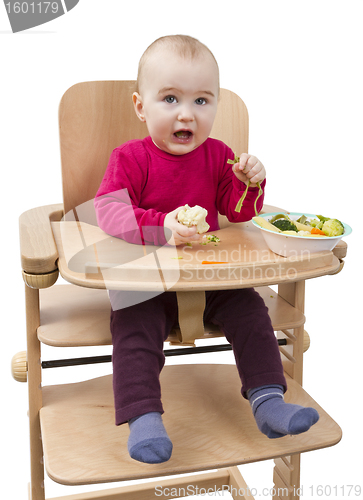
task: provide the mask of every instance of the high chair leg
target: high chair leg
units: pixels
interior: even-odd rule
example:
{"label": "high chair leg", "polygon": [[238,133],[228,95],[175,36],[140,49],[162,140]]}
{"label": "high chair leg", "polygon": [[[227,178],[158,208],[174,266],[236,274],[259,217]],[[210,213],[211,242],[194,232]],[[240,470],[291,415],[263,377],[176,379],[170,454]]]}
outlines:
{"label": "high chair leg", "polygon": [[[280,458],[275,460],[274,477],[273,475],[275,490],[278,492],[282,487],[281,491],[288,492],[288,496],[283,496],[289,500],[297,500],[300,496],[300,454],[296,454],[288,457]],[[305,333],[304,328],[304,324],[292,330],[284,331],[288,339],[288,346],[280,349],[283,355],[283,362],[285,371],[296,381],[302,386],[303,380],[303,360]],[[297,282],[281,284],[278,287],[278,294],[298,310],[304,313],[305,303],[305,281],[303,280]],[[280,497],[277,493],[272,500],[279,500]]]}
{"label": "high chair leg", "polygon": [[[284,363],[284,369],[289,375],[301,385],[303,380],[303,363],[304,341],[304,327],[302,324],[301,326],[293,329],[290,333],[290,342],[292,346],[291,354],[289,357],[292,363]],[[298,310],[304,313],[305,301],[305,281],[303,281],[282,284],[278,286],[278,294]],[[283,352],[288,350],[282,349]]]}
{"label": "high chair leg", "polygon": [[300,454],[295,454],[297,455],[288,456],[275,459],[275,465],[273,478],[274,484],[274,493],[273,500],[280,500],[281,498],[289,500],[298,500],[300,497],[301,488],[300,490]]}
{"label": "high chair leg", "polygon": [[37,329],[40,323],[39,302],[39,290],[30,287],[26,285],[25,290],[26,311],[27,325],[26,323],[27,335],[28,382],[29,406],[30,448],[30,456],[31,478],[29,489],[29,500],[45,500],[44,481],[43,450],[42,445],[39,415],[39,411],[42,406],[41,371],[41,362],[40,343],[37,336]]}

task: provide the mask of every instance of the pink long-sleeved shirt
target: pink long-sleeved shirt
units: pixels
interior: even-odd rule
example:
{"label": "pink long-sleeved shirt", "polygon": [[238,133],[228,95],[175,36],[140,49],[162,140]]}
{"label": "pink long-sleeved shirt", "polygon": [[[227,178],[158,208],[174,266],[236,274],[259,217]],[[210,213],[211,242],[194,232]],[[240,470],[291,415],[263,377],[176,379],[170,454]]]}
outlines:
{"label": "pink long-sleeved shirt", "polygon": [[[129,242],[162,245],[166,243],[163,227],[166,214],[187,203],[189,206],[200,205],[208,211],[207,221],[212,232],[218,229],[218,212],[227,216],[230,222],[243,222],[251,219],[254,215],[254,203],[258,193],[258,187],[249,189],[240,213],[235,211],[236,205],[246,188],[245,184],[238,180],[226,160],[235,158],[233,151],[221,141],[209,138],[196,149],[184,155],[172,155],[159,149],[149,136],[142,140],[132,140],[120,146],[113,151],[101,185],[96,195],[95,206],[99,227],[110,235],[122,238]],[[264,196],[260,196],[257,203],[257,210],[261,210]]]}

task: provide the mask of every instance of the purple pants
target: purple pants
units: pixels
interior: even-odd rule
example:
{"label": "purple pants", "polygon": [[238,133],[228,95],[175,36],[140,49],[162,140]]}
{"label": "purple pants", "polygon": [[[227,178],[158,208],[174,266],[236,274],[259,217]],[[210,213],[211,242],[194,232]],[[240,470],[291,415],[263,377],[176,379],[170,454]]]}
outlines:
{"label": "purple pants", "polygon": [[[163,344],[178,319],[178,310],[176,292],[166,292],[143,302],[111,312],[111,329],[113,345],[113,385],[115,402],[116,424],[121,424],[136,416],[152,411],[163,412],[159,376],[164,364]],[[242,393],[245,398],[249,389],[272,383],[283,385],[286,391],[286,383],[277,342],[268,312],[263,300],[254,289],[211,291],[206,292],[206,305],[204,315],[204,321],[218,325],[232,346],[242,384]],[[127,292],[109,292],[115,293],[124,295],[127,303]]]}

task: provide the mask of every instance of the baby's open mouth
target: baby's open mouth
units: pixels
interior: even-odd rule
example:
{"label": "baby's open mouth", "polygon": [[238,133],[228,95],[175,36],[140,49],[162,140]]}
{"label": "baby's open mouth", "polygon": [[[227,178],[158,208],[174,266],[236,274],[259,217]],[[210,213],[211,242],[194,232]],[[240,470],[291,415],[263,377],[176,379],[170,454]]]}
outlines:
{"label": "baby's open mouth", "polygon": [[176,132],[174,134],[177,138],[184,139],[188,139],[192,136],[192,132],[188,130],[180,130]]}

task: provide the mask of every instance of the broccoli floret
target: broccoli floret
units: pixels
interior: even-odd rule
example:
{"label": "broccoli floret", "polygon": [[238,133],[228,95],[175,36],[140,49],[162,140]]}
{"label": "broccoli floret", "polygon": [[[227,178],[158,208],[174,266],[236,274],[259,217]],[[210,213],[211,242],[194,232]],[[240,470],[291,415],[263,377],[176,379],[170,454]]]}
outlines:
{"label": "broccoli floret", "polygon": [[336,219],[329,219],[323,223],[322,230],[326,235],[327,236],[331,237],[338,236],[342,235],[344,232],[344,227],[340,221]]}
{"label": "broccoli floret", "polygon": [[322,229],[322,227],[324,223],[324,222],[318,219],[312,219],[310,222],[310,224],[311,226],[316,228],[318,229]]}
{"label": "broccoli floret", "polygon": [[318,219],[324,223],[325,222],[331,219],[326,217],[325,217],[321,215],[317,215]]}
{"label": "broccoli floret", "polygon": [[294,224],[290,221],[286,219],[277,219],[279,220],[275,220],[272,224],[276,227],[282,231],[293,231],[298,232],[298,230],[295,224]]}

